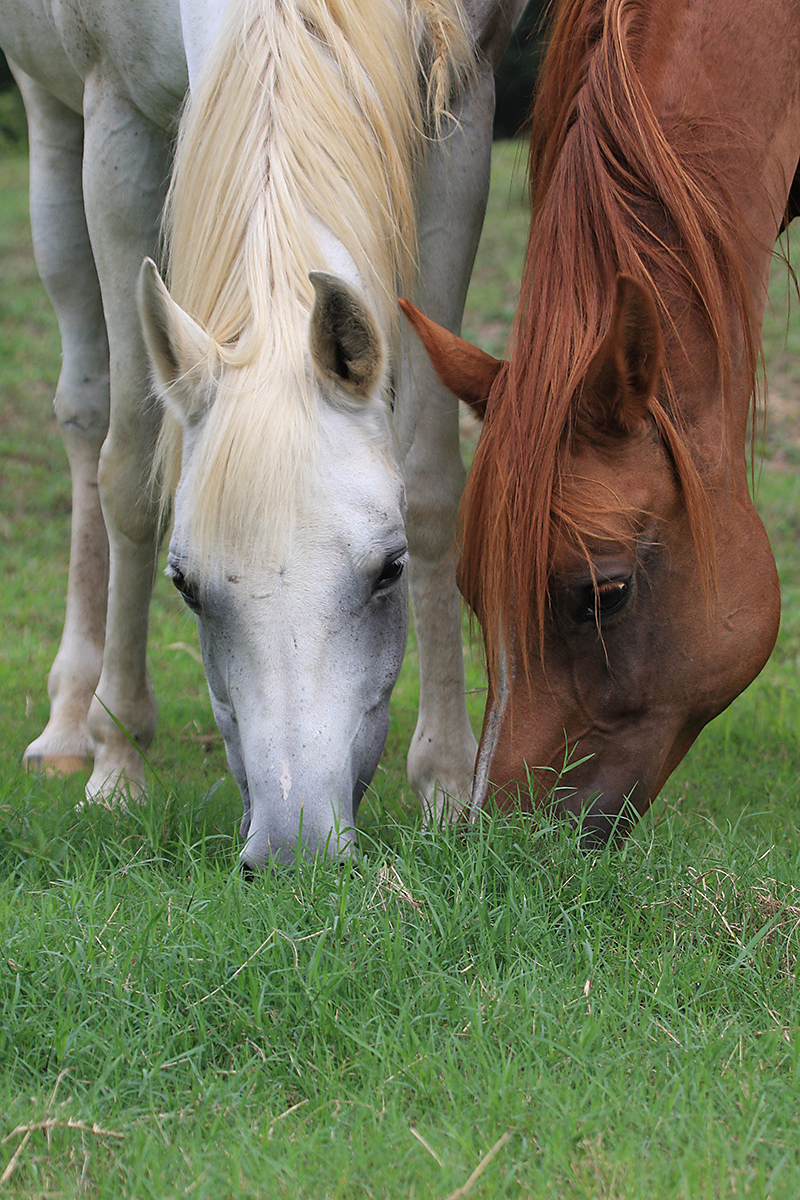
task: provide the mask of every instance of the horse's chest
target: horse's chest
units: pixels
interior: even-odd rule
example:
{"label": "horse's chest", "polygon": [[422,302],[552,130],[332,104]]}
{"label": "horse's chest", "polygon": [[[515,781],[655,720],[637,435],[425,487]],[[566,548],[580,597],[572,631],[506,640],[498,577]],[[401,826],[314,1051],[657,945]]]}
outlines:
{"label": "horse's chest", "polygon": [[173,124],[188,83],[178,4],[167,0],[21,0],[11,15],[0,14],[0,43],[15,62],[59,99],[77,111],[82,111],[84,83],[95,73],[105,77],[158,127],[166,129]]}
{"label": "horse's chest", "polygon": [[81,111],[82,82],[65,51],[54,17],[53,6],[40,0],[21,0],[18,4],[4,6],[0,13],[0,45],[10,59],[69,107]]}

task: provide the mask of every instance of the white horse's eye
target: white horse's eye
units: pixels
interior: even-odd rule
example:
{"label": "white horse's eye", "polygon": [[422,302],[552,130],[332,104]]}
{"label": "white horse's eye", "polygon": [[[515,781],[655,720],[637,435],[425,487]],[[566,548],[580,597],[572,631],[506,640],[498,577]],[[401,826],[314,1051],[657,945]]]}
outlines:
{"label": "white horse's eye", "polygon": [[392,557],[387,559],[384,563],[379,574],[376,579],[372,589],[374,594],[387,591],[402,576],[407,559],[405,551],[402,555]]}
{"label": "white horse's eye", "polygon": [[193,612],[198,613],[201,607],[197,592],[195,586],[188,582],[182,572],[177,568],[173,568],[170,573],[170,578],[186,604]]}

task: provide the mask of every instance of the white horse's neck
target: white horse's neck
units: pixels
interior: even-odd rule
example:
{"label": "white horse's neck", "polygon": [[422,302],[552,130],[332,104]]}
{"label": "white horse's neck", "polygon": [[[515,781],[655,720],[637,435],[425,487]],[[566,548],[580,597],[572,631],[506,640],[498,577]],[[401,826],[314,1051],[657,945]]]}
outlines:
{"label": "white horse's neck", "polygon": [[218,36],[231,0],[179,0],[184,46],[191,90],[195,87],[197,78]]}

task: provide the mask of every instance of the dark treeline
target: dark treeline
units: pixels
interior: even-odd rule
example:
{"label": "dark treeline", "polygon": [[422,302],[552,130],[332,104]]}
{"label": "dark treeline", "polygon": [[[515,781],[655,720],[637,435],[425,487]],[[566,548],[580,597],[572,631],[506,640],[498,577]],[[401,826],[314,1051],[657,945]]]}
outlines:
{"label": "dark treeline", "polygon": [[494,138],[510,138],[518,135],[525,124],[529,113],[541,54],[544,44],[541,31],[545,13],[550,0],[529,0],[526,10],[513,36],[496,74],[496,94],[497,100],[494,125]]}

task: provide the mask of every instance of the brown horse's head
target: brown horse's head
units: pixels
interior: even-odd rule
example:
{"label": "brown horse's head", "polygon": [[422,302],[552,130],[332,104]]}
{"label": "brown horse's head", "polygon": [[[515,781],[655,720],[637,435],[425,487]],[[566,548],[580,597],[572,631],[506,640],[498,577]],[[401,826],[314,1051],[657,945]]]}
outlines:
{"label": "brown horse's head", "polygon": [[[702,728],[754,678],[770,654],[777,631],[780,594],[769,544],[744,482],[734,486],[727,464],[699,480],[661,403],[663,352],[657,309],[647,289],[622,274],[616,281],[609,326],[577,389],[571,419],[558,448],[562,458],[550,485],[549,545],[537,544],[528,527],[493,531],[501,540],[511,535],[512,556],[544,555],[543,592],[538,564],[507,562],[503,580],[461,568],[461,587],[482,624],[488,651],[489,695],[476,775],[475,805],[483,804],[491,788],[500,804],[550,803],[559,814],[582,818],[583,831],[600,841],[625,831],[648,806]],[[502,510],[495,503],[508,478],[486,468],[485,456],[499,448],[492,429],[493,410],[501,411],[507,367],[432,324],[410,305],[404,305],[444,382],[482,417],[489,407],[466,519],[483,524],[483,556],[494,535],[485,528]],[[503,511],[513,513],[519,497],[508,494]],[[484,482],[496,491],[492,497],[479,494]],[[527,453],[533,471],[537,456]]]}
{"label": "brown horse's head", "polygon": [[[702,728],[755,677],[770,653],[777,632],[779,600],[774,560],[749,495],[745,453],[770,255],[800,151],[796,110],[785,102],[797,69],[791,10],[777,5],[756,29],[743,2],[708,10],[670,0],[557,0],[537,87],[530,137],[531,228],[508,363],[498,363],[408,311],[443,381],[481,416],[484,425],[461,504],[460,587],[483,629],[490,692],[475,777],[474,804],[480,807],[493,788],[501,803],[547,801],[604,841],[645,810]],[[773,65],[756,76],[750,58]]]}

